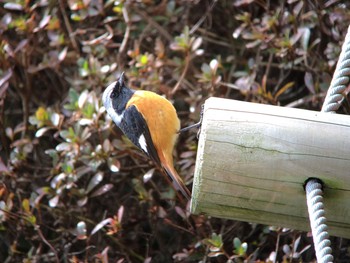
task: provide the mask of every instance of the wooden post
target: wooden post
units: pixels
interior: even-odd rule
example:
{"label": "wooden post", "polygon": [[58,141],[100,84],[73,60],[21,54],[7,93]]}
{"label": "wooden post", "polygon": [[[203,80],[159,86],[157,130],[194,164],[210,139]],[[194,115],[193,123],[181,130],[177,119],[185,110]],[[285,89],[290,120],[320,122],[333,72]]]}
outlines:
{"label": "wooden post", "polygon": [[335,236],[350,237],[350,116],[334,114],[236,101],[216,98],[210,98],[205,103],[202,126],[199,141],[192,195],[191,212],[195,214],[203,213],[213,216],[309,231],[310,229],[305,196],[303,185],[308,178],[313,177],[321,179],[325,185],[324,193],[325,209],[330,234]]}

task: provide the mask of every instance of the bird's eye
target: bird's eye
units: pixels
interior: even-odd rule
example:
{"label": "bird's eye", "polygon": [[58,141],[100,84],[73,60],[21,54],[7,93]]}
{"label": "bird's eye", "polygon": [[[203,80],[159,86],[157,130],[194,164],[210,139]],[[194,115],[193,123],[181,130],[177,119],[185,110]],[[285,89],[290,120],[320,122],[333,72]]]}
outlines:
{"label": "bird's eye", "polygon": [[113,99],[115,98],[119,95],[120,91],[120,83],[118,82],[116,82],[114,87],[113,88],[112,93],[111,91],[110,98]]}
{"label": "bird's eye", "polygon": [[117,92],[114,90],[113,90],[110,95],[110,98],[113,99],[117,97]]}

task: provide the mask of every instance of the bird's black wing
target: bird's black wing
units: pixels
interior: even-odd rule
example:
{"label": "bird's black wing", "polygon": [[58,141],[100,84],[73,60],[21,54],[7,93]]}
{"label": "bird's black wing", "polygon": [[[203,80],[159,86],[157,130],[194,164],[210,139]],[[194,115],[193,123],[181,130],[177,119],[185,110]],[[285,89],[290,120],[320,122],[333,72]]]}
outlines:
{"label": "bird's black wing", "polygon": [[134,105],[127,107],[123,115],[123,117],[119,126],[123,132],[131,141],[133,143],[140,149],[148,155],[156,164],[160,166],[160,160],[156,149],[153,143],[151,135],[146,121],[142,115]]}

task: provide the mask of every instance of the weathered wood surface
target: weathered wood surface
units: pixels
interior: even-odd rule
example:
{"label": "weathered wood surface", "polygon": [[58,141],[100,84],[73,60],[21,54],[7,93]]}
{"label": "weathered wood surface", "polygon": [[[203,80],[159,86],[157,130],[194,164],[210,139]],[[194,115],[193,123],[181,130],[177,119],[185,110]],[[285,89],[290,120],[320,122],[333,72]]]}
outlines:
{"label": "weathered wood surface", "polygon": [[211,98],[206,101],[204,110],[203,121],[199,141],[191,207],[191,213],[204,213],[212,216],[285,227],[309,231],[310,229],[303,183],[310,177],[320,178],[325,184],[325,192],[324,196],[326,213],[330,235],[350,237],[350,116],[250,103],[224,99]]}

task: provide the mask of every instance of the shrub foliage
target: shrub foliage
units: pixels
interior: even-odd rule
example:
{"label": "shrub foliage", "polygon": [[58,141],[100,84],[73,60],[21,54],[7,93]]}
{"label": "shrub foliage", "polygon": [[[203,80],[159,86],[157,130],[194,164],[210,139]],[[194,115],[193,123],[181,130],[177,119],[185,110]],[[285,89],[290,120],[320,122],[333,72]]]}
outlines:
{"label": "shrub foliage", "polygon": [[[130,87],[149,90],[162,94],[174,102],[183,126],[196,122],[204,99],[214,96],[282,106],[319,110],[331,79],[350,20],[349,2],[337,1],[194,0],[190,1],[170,0],[87,1],[3,0],[0,5],[0,195],[0,262],[274,262],[309,262],[315,259],[310,235],[298,231],[189,214],[189,204],[178,198],[170,185],[150,161],[125,138],[106,115],[101,103],[101,94],[106,86],[125,70]],[[190,188],[194,170],[197,140],[195,130],[180,135],[175,157],[177,169]],[[349,260],[348,240],[333,238],[337,262]],[[348,113],[348,103],[343,103],[342,111]]]}

